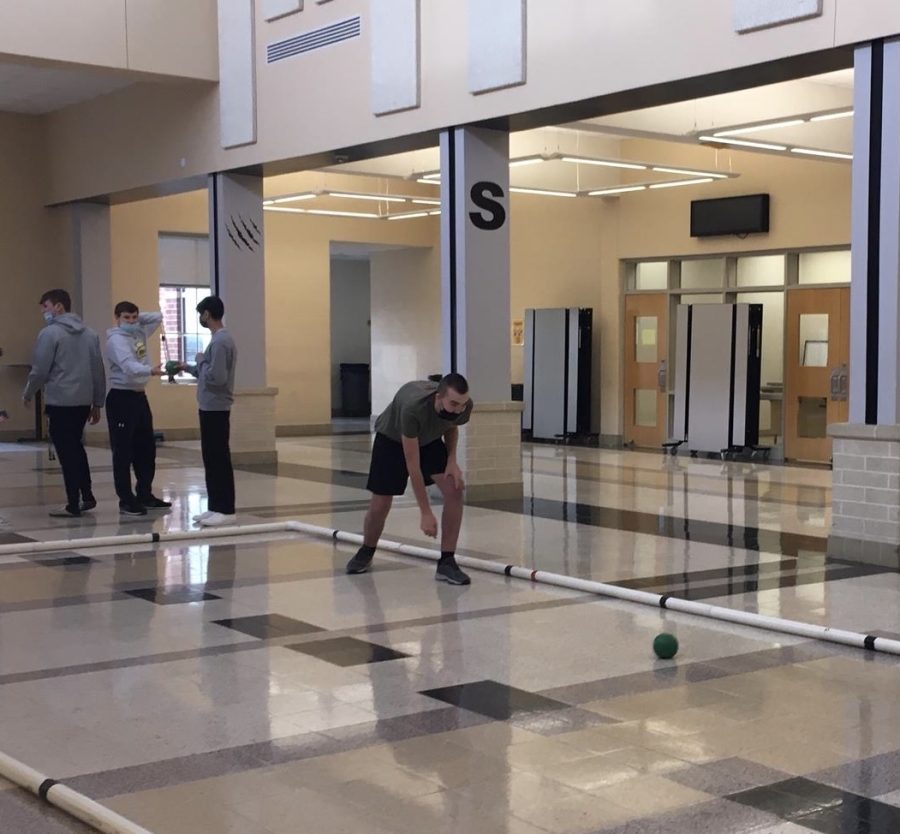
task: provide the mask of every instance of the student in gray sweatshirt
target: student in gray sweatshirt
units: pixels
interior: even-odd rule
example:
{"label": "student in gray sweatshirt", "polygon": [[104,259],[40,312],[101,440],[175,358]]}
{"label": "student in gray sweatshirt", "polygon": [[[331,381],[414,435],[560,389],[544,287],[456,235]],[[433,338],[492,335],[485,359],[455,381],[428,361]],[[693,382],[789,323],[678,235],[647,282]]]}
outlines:
{"label": "student in gray sweatshirt", "polygon": [[197,388],[202,454],[205,471],[209,510],[193,519],[203,526],[221,526],[235,521],[235,486],[229,446],[230,430],[230,412],[234,398],[234,386],[237,351],[234,340],[223,325],[224,305],[220,298],[208,295],[197,306],[200,324],[212,331],[211,341],[205,352],[197,353],[195,365],[182,364],[178,367],[198,378]]}
{"label": "student in gray sweatshirt", "polygon": [[28,406],[40,388],[44,389],[45,410],[49,420],[49,433],[62,469],[67,498],[65,508],[49,512],[53,517],[79,517],[96,506],[88,460],[83,443],[83,431],[88,420],[93,425],[99,421],[104,399],[106,383],[98,336],[71,312],[71,298],[65,290],[56,289],[44,293],[39,302],[46,325],[39,333],[34,350],[32,365],[23,394],[23,401]]}
{"label": "student in gray sweatshirt", "polygon": [[[145,390],[150,378],[164,374],[160,364],[152,365],[149,353],[149,339],[162,323],[162,313],[140,313],[136,304],[122,300],[114,309],[117,325],[107,331],[106,355],[109,366],[110,389],[105,402],[113,461],[114,480],[121,515],[142,516],[147,514],[147,509],[165,509],[171,507],[171,503],[158,498],[152,492],[156,454],[152,414]],[[132,486],[132,467],[136,478],[136,487]]]}

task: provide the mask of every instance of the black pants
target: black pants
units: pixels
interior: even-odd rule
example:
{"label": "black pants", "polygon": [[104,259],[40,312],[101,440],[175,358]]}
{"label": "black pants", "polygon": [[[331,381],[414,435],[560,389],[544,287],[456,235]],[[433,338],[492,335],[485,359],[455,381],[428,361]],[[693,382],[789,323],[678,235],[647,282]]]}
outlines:
{"label": "black pants", "polygon": [[49,433],[62,469],[67,499],[67,507],[75,512],[80,508],[81,499],[90,497],[92,493],[91,476],[87,457],[83,443],[83,432],[91,411],[90,406],[58,406],[48,405],[45,410],[49,420]]}
{"label": "black pants", "polygon": [[[152,485],[155,474],[155,460],[156,454],[152,416],[148,400],[144,392],[111,389],[107,395],[106,410],[112,452],[115,489],[120,501],[124,503],[130,503],[142,498],[149,498],[152,494]],[[131,471],[133,467],[137,483],[136,490],[132,488]]]}
{"label": "black pants", "polygon": [[209,511],[230,515],[235,514],[235,492],[234,477],[229,448],[230,430],[230,411],[207,411],[199,410],[202,456],[205,472]]}

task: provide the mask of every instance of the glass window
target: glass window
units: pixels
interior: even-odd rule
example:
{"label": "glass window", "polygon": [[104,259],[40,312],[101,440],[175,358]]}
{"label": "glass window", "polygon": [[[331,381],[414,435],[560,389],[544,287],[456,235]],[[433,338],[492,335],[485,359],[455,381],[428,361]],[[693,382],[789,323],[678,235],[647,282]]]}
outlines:
{"label": "glass window", "polygon": [[829,325],[829,314],[801,314],[800,319],[799,360],[801,367],[826,367],[828,363]]}
{"label": "glass window", "polygon": [[703,259],[683,261],[681,265],[681,289],[704,289],[719,288],[724,285],[725,269],[725,258],[720,259]]}
{"label": "glass window", "polygon": [[799,258],[799,284],[818,284],[849,283],[851,279],[851,254],[849,250],[831,252],[820,252],[800,253]]}
{"label": "glass window", "polygon": [[[164,363],[169,360],[193,363],[197,353],[206,349],[210,340],[210,332],[200,326],[196,308],[199,301],[210,294],[209,274],[209,250],[208,235],[160,234],[158,240],[158,261],[160,281],[159,298],[160,310],[163,314],[161,359]],[[192,376],[182,373],[175,378],[184,381],[193,381]]]}
{"label": "glass window", "polygon": [[664,261],[652,262],[639,263],[636,265],[635,280],[635,290],[663,290],[667,289],[668,283],[668,262]]}
{"label": "glass window", "polygon": [[637,316],[636,320],[635,337],[635,358],[637,363],[656,363],[658,356],[658,322],[656,316]]}
{"label": "glass window", "polygon": [[768,256],[756,256],[742,257],[737,260],[737,286],[744,287],[784,285],[785,259],[783,255],[770,255]]}
{"label": "glass window", "polygon": [[679,296],[679,304],[709,304],[722,303],[722,295],[717,293],[715,294],[683,294]]}
{"label": "glass window", "polygon": [[652,428],[657,426],[657,393],[655,389],[635,389],[635,396],[634,410],[635,416],[634,421],[636,426]]}

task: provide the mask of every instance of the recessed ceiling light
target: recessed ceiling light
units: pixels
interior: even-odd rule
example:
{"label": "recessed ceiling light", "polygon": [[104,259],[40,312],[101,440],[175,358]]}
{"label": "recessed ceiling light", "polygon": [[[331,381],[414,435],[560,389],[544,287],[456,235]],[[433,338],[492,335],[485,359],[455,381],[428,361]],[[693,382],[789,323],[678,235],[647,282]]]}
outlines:
{"label": "recessed ceiling light", "polygon": [[611,188],[588,192],[588,196],[610,196],[625,193],[646,190],[647,186],[643,185],[639,185],[635,186],[627,186]]}
{"label": "recessed ceiling light", "polygon": [[658,189],[669,188],[701,184],[714,182],[715,180],[711,178],[706,178],[704,179],[699,179],[679,181],[667,182],[653,184],[648,187],[651,189]]}
{"label": "recessed ceiling light", "polygon": [[686,169],[654,166],[652,169],[654,172],[679,174],[707,178],[721,179],[728,178],[728,175],[719,173],[697,171]]}
{"label": "recessed ceiling light", "polygon": [[754,125],[714,132],[714,136],[718,137],[725,136],[739,135],[795,126],[801,125],[805,123],[803,119],[792,119],[778,122]]}
{"label": "recessed ceiling light", "polygon": [[790,149],[792,153],[804,155],[838,159],[847,160],[853,160],[853,154],[813,149],[795,147]]}
{"label": "recessed ceiling light", "polygon": [[764,150],[787,151],[787,146],[779,144],[765,143],[706,135],[699,137],[699,141],[704,142],[725,144]]}
{"label": "recessed ceiling light", "polygon": [[618,168],[632,170],[647,170],[647,166],[642,164],[634,163],[574,156],[563,156],[560,160],[568,163],[592,165],[596,166]]}

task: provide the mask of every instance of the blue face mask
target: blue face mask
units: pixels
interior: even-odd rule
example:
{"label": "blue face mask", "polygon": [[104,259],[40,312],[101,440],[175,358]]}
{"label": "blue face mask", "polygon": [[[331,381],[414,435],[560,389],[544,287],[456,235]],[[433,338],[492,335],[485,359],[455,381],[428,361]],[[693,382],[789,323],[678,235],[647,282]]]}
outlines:
{"label": "blue face mask", "polygon": [[44,321],[49,324],[54,318],[53,312],[45,311],[42,314]]}
{"label": "blue face mask", "polygon": [[121,330],[130,335],[138,335],[140,332],[140,328],[139,324],[135,323],[123,323],[119,325]]}

